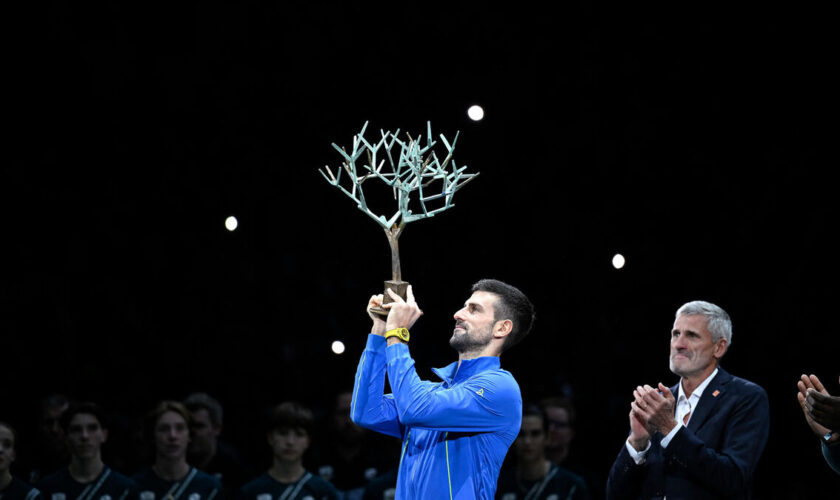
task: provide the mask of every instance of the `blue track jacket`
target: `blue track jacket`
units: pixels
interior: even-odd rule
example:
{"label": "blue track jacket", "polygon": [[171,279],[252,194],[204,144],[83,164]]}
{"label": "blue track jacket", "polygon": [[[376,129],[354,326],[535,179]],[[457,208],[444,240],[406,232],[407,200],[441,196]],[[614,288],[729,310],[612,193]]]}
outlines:
{"label": "blue track jacket", "polygon": [[[402,439],[403,443],[397,479],[396,498],[400,500],[415,499],[494,499],[500,467],[508,450],[520,431],[522,408],[520,389],[512,375],[501,368],[499,357],[482,357],[457,363],[432,371],[444,381],[437,383],[419,380],[407,345],[400,343],[388,347],[384,337],[370,334],[357,369],[351,406],[351,419],[360,426]],[[393,394],[384,394],[386,368]]]}

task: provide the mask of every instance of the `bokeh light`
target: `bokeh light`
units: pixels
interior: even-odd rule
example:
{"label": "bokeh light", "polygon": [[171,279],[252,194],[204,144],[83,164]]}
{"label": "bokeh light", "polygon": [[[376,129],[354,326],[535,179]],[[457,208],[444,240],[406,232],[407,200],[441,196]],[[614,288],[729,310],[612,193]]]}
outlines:
{"label": "bokeh light", "polygon": [[479,121],[483,119],[484,115],[484,111],[482,107],[478,105],[473,105],[468,109],[467,113],[470,119],[475,121]]}
{"label": "bokeh light", "polygon": [[619,269],[623,268],[626,262],[625,257],[621,254],[617,254],[613,257],[612,262],[612,264],[615,269]]}
{"label": "bokeh light", "polygon": [[332,343],[331,349],[332,348],[333,353],[338,354],[342,354],[345,350],[345,346],[343,342],[339,340],[337,340]]}
{"label": "bokeh light", "polygon": [[238,226],[238,220],[233,216],[228,216],[225,221],[225,225],[226,229],[230,231],[234,231]]}

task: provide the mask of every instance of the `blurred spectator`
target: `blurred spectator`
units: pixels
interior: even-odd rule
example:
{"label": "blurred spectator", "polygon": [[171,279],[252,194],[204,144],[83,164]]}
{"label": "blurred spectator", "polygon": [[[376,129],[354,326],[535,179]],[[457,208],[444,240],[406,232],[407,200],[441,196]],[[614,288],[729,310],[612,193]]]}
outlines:
{"label": "blurred spectator", "polygon": [[132,478],[137,482],[140,500],[178,500],[182,498],[186,500],[210,500],[224,497],[221,484],[216,478],[189,465],[186,458],[192,414],[181,403],[173,401],[162,401],[146,416],[146,428],[148,439],[154,447],[154,462],[150,468],[141,471]]}
{"label": "blurred spectator", "polygon": [[402,447],[402,443],[400,439],[387,436],[376,433],[370,436],[373,440],[377,440],[377,447],[382,458],[383,468],[388,467],[382,472],[369,481],[364,490],[362,500],[394,500],[396,493],[396,489],[398,469]]}
{"label": "blurred spectator", "polygon": [[502,500],[514,500],[527,499],[532,500],[545,499],[589,500],[589,494],[584,480],[579,476],[558,465],[547,458],[545,452],[548,439],[547,417],[538,405],[526,405],[523,409],[521,430],[512,447],[514,460],[503,468],[499,477],[496,498]]}
{"label": "blurred spectator", "polygon": [[73,404],[62,414],[61,422],[70,456],[70,462],[68,466],[40,480],[38,486],[45,498],[78,499],[108,498],[118,500],[135,497],[136,491],[135,482],[105,465],[102,459],[102,447],[108,437],[108,429],[104,413],[101,408],[92,403]]}
{"label": "blurred spectator", "polygon": [[575,411],[570,399],[562,397],[549,397],[541,401],[541,406],[547,418],[547,430],[546,453],[547,458],[559,465],[564,465],[569,460],[571,443],[575,435],[574,425],[575,421]]}
{"label": "blurred spectator", "polygon": [[395,500],[398,467],[396,466],[383,473],[371,480],[365,489],[361,500]]}
{"label": "blurred spectator", "polygon": [[232,494],[254,475],[233,447],[218,439],[223,429],[223,408],[218,401],[205,393],[192,393],[186,397],[183,402],[192,415],[191,436],[187,454],[188,462],[203,471],[216,477],[221,482],[227,493]]}
{"label": "blurred spectator", "polygon": [[27,453],[24,461],[28,470],[28,481],[33,484],[37,484],[42,477],[51,474],[67,464],[69,457],[66,447],[64,434],[60,424],[61,415],[69,406],[70,402],[66,395],[60,394],[51,394],[41,399],[38,404],[37,415],[36,441],[33,448]]}
{"label": "blurred spectator", "polygon": [[278,405],[272,410],[266,436],[268,444],[272,451],[272,464],[268,471],[243,486],[240,491],[241,500],[268,500],[275,499],[292,500],[315,499],[334,500],[342,497],[332,484],[306,470],[303,464],[303,458],[311,443],[310,437],[314,430],[314,419],[311,411],[295,402],[285,402]]}
{"label": "blurred spectator", "polygon": [[103,458],[112,469],[120,471],[126,475],[131,476],[145,467],[153,461],[152,452],[146,441],[144,426],[144,417],[142,409],[124,409],[118,412],[109,412],[108,419],[108,437],[107,446],[103,447]]}
{"label": "blurred spectator", "polygon": [[344,391],[337,394],[327,424],[327,439],[320,451],[317,461],[317,471],[319,476],[330,482],[344,494],[346,500],[361,500],[365,488],[370,480],[396,465],[391,453],[384,452],[384,439],[371,436],[369,432],[353,422],[350,417],[350,410],[352,398],[352,391]]}
{"label": "blurred spectator", "polygon": [[798,384],[799,391],[797,397],[804,414],[806,421],[814,433],[820,438],[822,451],[828,465],[840,475],[840,397],[831,396],[816,375],[807,376],[803,374]]}
{"label": "blurred spectator", "polygon": [[26,482],[11,475],[10,467],[16,458],[15,448],[16,442],[16,434],[14,429],[7,423],[0,421],[0,499],[5,500],[39,500],[42,498],[39,490]]}

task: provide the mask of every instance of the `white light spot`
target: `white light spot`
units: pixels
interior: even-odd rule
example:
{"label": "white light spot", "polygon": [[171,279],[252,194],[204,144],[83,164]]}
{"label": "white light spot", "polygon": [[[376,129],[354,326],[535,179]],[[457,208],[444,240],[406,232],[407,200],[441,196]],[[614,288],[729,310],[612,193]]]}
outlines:
{"label": "white light spot", "polygon": [[612,264],[615,269],[620,269],[624,267],[626,261],[625,260],[624,256],[620,254],[616,254],[613,258],[612,260]]}
{"label": "white light spot", "polygon": [[470,119],[475,121],[479,121],[483,119],[484,115],[484,111],[482,107],[478,105],[473,105],[468,109],[467,113]]}
{"label": "white light spot", "polygon": [[238,222],[235,216],[230,216],[225,219],[225,225],[226,229],[230,231],[234,231],[238,226]]}
{"label": "white light spot", "polygon": [[341,354],[345,351],[345,347],[342,341],[337,340],[333,342],[331,347],[333,352],[336,354]]}

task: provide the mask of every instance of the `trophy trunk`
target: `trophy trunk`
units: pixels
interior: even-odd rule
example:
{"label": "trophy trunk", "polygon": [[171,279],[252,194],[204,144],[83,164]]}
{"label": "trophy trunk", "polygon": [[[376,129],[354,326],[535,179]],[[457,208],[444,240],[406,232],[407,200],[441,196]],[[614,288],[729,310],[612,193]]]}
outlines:
{"label": "trophy trunk", "polygon": [[[406,299],[407,289],[409,283],[402,280],[398,240],[404,226],[402,225],[395,225],[394,227],[386,231],[386,233],[391,251],[392,271],[392,280],[384,281],[384,289],[383,304],[387,304],[394,301],[386,290],[391,290],[404,300]],[[376,314],[387,317],[389,310],[379,307],[375,307],[370,310]]]}

